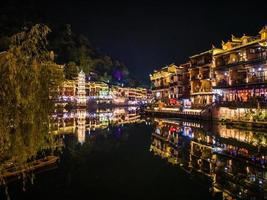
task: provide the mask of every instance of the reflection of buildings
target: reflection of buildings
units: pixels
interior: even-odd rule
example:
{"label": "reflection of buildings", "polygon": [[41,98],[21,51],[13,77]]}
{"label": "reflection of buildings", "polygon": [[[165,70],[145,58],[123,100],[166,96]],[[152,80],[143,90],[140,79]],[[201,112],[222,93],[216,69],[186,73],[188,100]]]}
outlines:
{"label": "reflection of buildings", "polygon": [[201,124],[189,122],[174,121],[166,120],[160,120],[156,119],[156,126],[155,130],[152,134],[151,151],[155,154],[173,163],[177,164],[188,173],[200,176],[202,180],[209,182],[214,192],[220,192],[226,199],[237,198],[245,199],[250,198],[262,198],[266,195],[267,183],[267,158],[266,137],[248,131],[233,129],[220,125],[213,129],[209,129]]}
{"label": "reflection of buildings", "polygon": [[84,109],[78,109],[71,112],[58,114],[54,115],[54,119],[57,125],[57,131],[54,132],[57,134],[70,134],[77,133],[78,142],[82,143],[85,141],[86,133],[87,132],[93,131],[97,129],[105,129],[114,124],[117,125],[131,123],[137,123],[142,121],[140,116],[138,113],[138,107],[129,107],[125,108],[121,108],[109,109],[98,110],[92,114]]}
{"label": "reflection of buildings", "polygon": [[77,134],[78,142],[82,144],[85,142],[85,136],[86,130],[85,126],[86,122],[86,110],[84,109],[77,109],[76,115],[77,119],[76,125],[77,129]]}

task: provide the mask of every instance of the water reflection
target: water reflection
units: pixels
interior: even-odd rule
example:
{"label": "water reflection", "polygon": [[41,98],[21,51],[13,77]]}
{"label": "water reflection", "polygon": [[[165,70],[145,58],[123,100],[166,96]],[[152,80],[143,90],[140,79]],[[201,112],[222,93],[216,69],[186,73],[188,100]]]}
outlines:
{"label": "water reflection", "polygon": [[[160,176],[166,181],[177,175],[176,179],[162,185],[163,189],[173,187],[172,181],[179,185],[183,174],[191,175],[185,187],[192,185],[196,181],[205,186],[209,185],[212,193],[221,198],[260,199],[264,198],[267,183],[266,178],[267,157],[266,134],[258,130],[246,130],[239,127],[231,127],[221,124],[212,125],[197,122],[166,119],[154,119],[144,122],[139,113],[139,109],[135,107],[114,108],[91,111],[81,108],[67,112],[58,112],[51,116],[46,123],[41,123],[50,129],[40,128],[38,133],[36,128],[24,135],[10,133],[8,138],[0,138],[9,142],[1,147],[1,162],[0,166],[2,190],[6,192],[8,198],[8,182],[19,179],[21,190],[27,190],[27,186],[34,183],[36,173],[58,168],[57,178],[46,177],[41,180],[45,182],[51,179],[65,191],[70,187],[77,184],[77,191],[91,180],[90,185],[95,190],[104,186],[109,189],[111,183],[117,180],[123,190],[129,192],[131,187],[127,188],[123,186],[132,180],[131,174],[132,170],[144,181],[154,189],[154,184],[160,184],[153,181],[158,173],[158,168],[162,169]],[[158,157],[165,159],[175,167],[171,168],[167,165],[161,166],[162,160],[158,159],[159,163],[154,160]],[[42,184],[47,191],[56,192],[53,186]],[[151,195],[151,191],[147,190],[147,196]],[[149,134],[153,128],[150,142]],[[183,173],[176,173],[177,168]],[[179,195],[180,191],[176,191],[175,195]],[[100,162],[102,168],[98,170]],[[149,146],[151,153],[147,152]],[[138,185],[136,181],[132,186]],[[113,174],[115,169],[118,174]],[[101,181],[96,177],[101,176]],[[196,184],[193,190],[197,190]]]}
{"label": "water reflection", "polygon": [[[138,107],[126,107],[128,108],[120,107],[110,109],[99,109],[93,112],[90,112],[85,109],[80,109],[74,110],[67,112],[57,113],[53,115],[55,124],[57,125],[57,129],[54,134],[61,134],[59,135],[70,134],[75,133],[77,137],[78,142],[82,144],[85,143],[86,135],[90,135],[91,131],[95,131],[97,129],[106,129],[108,130],[110,126],[118,126],[131,123],[135,123],[145,121],[141,119]],[[119,133],[119,128],[118,131]]]}
{"label": "water reflection", "polygon": [[[8,184],[17,180],[21,181],[22,190],[25,191],[27,183],[33,184],[35,180],[35,174],[49,169],[53,169],[57,166],[57,162],[59,159],[58,153],[60,152],[63,145],[62,141],[53,134],[53,126],[50,126],[50,118],[48,116],[46,111],[39,109],[39,116],[36,110],[29,111],[24,115],[25,119],[24,121],[19,114],[13,116],[13,117],[5,119],[11,121],[7,125],[0,130],[0,141],[2,142],[0,146],[1,151],[0,152],[0,193],[5,193],[6,198],[9,199],[9,195]],[[2,120],[0,124],[3,125]]]}
{"label": "water reflection", "polygon": [[266,169],[267,163],[266,138],[266,134],[250,130],[243,130],[222,125],[223,124],[211,126],[194,122],[190,122],[161,119],[155,119],[155,129],[152,135],[152,140],[150,150],[154,154],[166,159],[170,163],[175,164],[192,176],[203,183],[210,183],[213,194],[222,198],[228,199],[237,198],[245,199],[262,198],[266,195],[267,184],[266,180],[267,176]]}
{"label": "water reflection", "polygon": [[[93,112],[90,112],[83,108],[74,110],[67,112],[58,112],[49,117],[41,115],[32,122],[27,128],[25,124],[19,129],[10,129],[10,132],[6,132],[6,135],[0,134],[0,141],[2,141],[0,159],[0,193],[4,192],[7,199],[9,198],[9,191],[8,187],[9,183],[16,181],[22,181],[22,190],[25,191],[28,185],[34,184],[35,174],[44,171],[51,170],[57,168],[63,150],[67,148],[72,149],[77,144],[83,145],[88,137],[98,130],[103,130],[108,131],[111,127],[116,126],[114,133],[115,137],[119,138],[122,133],[121,126],[128,123],[141,122],[141,118],[137,111],[139,111],[137,107],[130,107],[126,108],[118,108],[97,110]],[[72,135],[76,137],[77,143],[70,146],[64,138],[68,135]],[[43,118],[41,123],[37,121]],[[76,141],[71,138],[72,142]]]}

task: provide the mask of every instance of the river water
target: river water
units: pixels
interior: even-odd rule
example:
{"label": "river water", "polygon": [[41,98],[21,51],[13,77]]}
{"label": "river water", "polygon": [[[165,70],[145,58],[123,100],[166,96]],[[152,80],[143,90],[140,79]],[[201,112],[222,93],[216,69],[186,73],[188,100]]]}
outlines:
{"label": "river water", "polygon": [[[1,152],[6,156],[1,157],[1,199],[145,199],[224,199],[264,199],[266,186],[267,146],[267,134],[262,130],[252,130],[248,127],[236,127],[219,124],[211,124],[185,120],[142,117],[138,114],[138,108],[130,107],[99,110],[93,112],[83,109],[79,109],[68,112],[62,112],[54,114],[51,121],[51,134],[53,138],[41,140],[37,137],[37,141],[43,141],[34,152],[33,150],[36,145],[25,144],[32,148],[18,148],[17,153],[15,148],[6,149],[12,152]],[[14,146],[18,146],[22,143],[14,138]],[[25,159],[13,155],[20,155],[20,151]]]}

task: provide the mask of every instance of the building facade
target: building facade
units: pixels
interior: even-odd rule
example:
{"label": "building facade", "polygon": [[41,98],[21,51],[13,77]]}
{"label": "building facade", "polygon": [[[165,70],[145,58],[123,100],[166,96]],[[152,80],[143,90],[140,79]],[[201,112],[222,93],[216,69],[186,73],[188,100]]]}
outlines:
{"label": "building facade", "polygon": [[215,94],[212,88],[212,82],[214,78],[213,73],[212,63],[213,57],[213,49],[210,50],[206,51],[196,55],[190,57],[190,61],[191,65],[189,69],[190,79],[190,85],[191,89],[190,93],[192,104],[195,107],[202,107],[215,101]]}
{"label": "building facade", "polygon": [[172,99],[176,99],[186,98],[188,95],[188,69],[191,63],[187,63],[182,65],[178,66],[171,64],[157,71],[154,71],[154,73],[150,75],[150,79],[152,83],[152,93],[155,100],[158,101],[160,100],[168,104],[169,104]]}
{"label": "building facade", "polygon": [[233,102],[237,103],[242,102],[248,102],[252,103],[261,102],[265,101],[267,96],[267,67],[266,63],[267,55],[266,41],[267,37],[267,29],[265,26],[257,36],[248,36],[244,35],[239,38],[232,35],[231,40],[226,43],[222,42],[222,49],[214,54],[214,68],[216,81],[213,88],[215,92],[219,94],[220,99],[218,100],[225,102]]}
{"label": "building facade", "polygon": [[60,93],[59,102],[77,102],[79,105],[81,102],[88,102],[94,101],[98,103],[104,103],[125,104],[138,105],[142,104],[146,104],[148,99],[148,93],[146,88],[136,87],[138,88],[124,87],[116,86],[107,84],[103,82],[94,82],[92,81],[86,82],[83,74],[81,72],[76,80],[66,80],[59,89]]}

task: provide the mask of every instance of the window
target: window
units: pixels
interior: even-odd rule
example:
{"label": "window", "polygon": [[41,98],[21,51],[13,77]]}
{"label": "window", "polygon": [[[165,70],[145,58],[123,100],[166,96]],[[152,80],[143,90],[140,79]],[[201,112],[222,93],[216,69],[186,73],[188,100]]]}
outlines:
{"label": "window", "polygon": [[180,86],[178,89],[178,94],[182,94],[183,90],[182,86],[181,88]]}
{"label": "window", "polygon": [[182,75],[178,75],[178,81],[182,81]]}
{"label": "window", "polygon": [[250,52],[252,54],[256,53],[255,52],[255,49],[250,49],[249,53]]}

